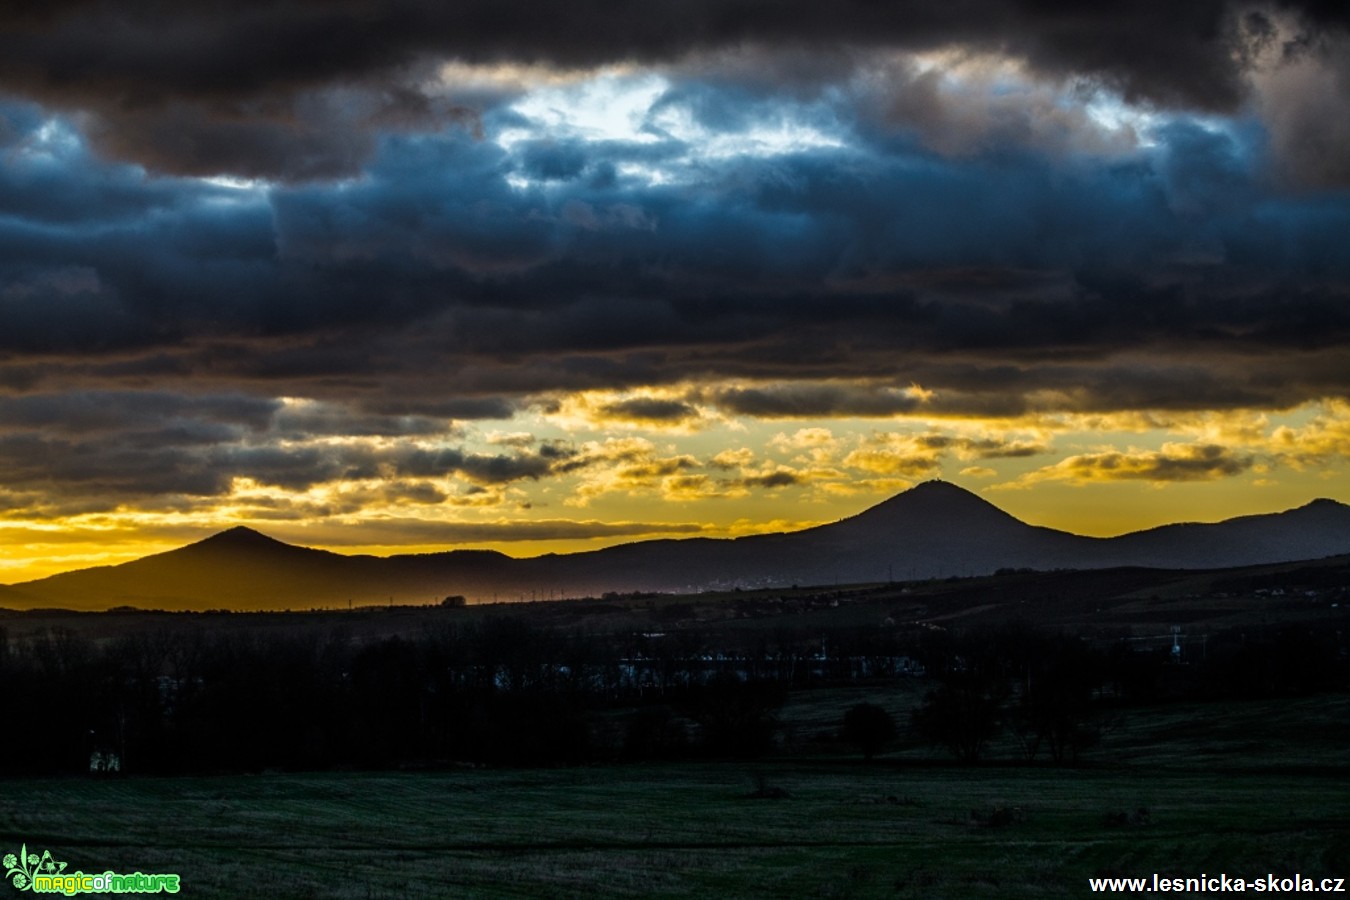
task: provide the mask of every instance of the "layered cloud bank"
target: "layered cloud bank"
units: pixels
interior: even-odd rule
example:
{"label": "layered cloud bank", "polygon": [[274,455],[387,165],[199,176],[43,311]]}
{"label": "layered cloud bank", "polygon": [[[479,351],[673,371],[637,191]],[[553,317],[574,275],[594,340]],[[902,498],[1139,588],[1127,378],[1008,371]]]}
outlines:
{"label": "layered cloud bank", "polygon": [[1097,12],[1055,3],[842,4],[660,3],[628,6],[396,3],[119,4],[79,2],[10,5],[0,16],[0,507],[11,581],[60,556],[72,565],[234,521],[284,523],[280,535],[375,548],[460,543],[540,549],[644,535],[736,532],[834,518],[886,493],[939,474],[1005,493],[1025,518],[1104,533],[1175,518],[1213,517],[1298,504],[1315,492],[1350,499],[1344,452],[1350,432],[1350,34],[1341,4],[1132,3]]}

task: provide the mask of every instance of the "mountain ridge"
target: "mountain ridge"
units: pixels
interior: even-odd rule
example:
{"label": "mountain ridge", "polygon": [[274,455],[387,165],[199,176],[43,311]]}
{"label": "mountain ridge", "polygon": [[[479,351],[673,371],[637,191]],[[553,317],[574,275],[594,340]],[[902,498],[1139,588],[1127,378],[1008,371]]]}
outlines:
{"label": "mountain ridge", "polygon": [[726,538],[653,539],[575,553],[514,558],[498,552],[453,550],[382,557],[343,554],[285,543],[246,526],[235,526],[185,546],[125,563],[74,571],[0,588],[0,601],[93,610],[126,605],[172,609],[262,609],[382,603],[425,603],[458,593],[477,601],[638,591],[693,592],[709,589],[887,581],[988,574],[1002,568],[1091,569],[1125,566],[1195,569],[1318,558],[1350,552],[1350,506],[1323,497],[1286,511],[1237,517],[1215,523],[1178,522],[1111,537],[1091,537],[1025,523],[976,494],[944,481],[925,482],[841,520],[797,531]]}

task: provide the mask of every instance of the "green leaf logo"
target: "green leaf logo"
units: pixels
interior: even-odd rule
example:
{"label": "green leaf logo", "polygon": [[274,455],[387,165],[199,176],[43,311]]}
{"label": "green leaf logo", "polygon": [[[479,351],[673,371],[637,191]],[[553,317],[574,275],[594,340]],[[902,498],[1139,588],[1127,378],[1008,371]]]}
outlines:
{"label": "green leaf logo", "polygon": [[38,874],[49,875],[57,875],[63,873],[68,863],[54,859],[49,850],[39,855],[35,853],[29,854],[25,843],[17,855],[10,853],[4,856],[2,861],[6,871],[4,877],[10,879],[13,886],[20,890],[32,890],[34,876]]}

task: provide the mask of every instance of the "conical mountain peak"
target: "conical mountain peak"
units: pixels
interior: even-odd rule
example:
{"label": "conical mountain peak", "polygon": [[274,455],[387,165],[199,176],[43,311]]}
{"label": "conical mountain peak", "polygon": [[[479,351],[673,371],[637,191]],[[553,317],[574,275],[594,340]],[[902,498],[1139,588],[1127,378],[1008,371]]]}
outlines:
{"label": "conical mountain peak", "polygon": [[1333,499],[1323,497],[1321,498],[1316,498],[1299,508],[1306,509],[1329,511],[1345,509],[1347,505]]}
{"label": "conical mountain peak", "polygon": [[245,526],[234,526],[182,549],[200,548],[225,549],[289,548],[293,546]]}
{"label": "conical mountain peak", "polygon": [[1012,516],[974,493],[949,482],[938,480],[931,480],[919,484],[876,505],[853,517],[857,519],[886,516],[925,517],[939,517],[943,519],[971,518],[975,520],[1016,520]]}
{"label": "conical mountain peak", "polygon": [[232,527],[218,533],[207,540],[252,541],[262,540],[273,541],[275,540],[249,527],[240,525]]}

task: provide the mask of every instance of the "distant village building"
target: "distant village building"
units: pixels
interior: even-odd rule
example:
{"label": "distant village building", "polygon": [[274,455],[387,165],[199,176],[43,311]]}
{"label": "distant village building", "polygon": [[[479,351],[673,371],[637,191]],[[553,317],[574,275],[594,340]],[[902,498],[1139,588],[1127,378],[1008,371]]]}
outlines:
{"label": "distant village building", "polygon": [[121,767],[120,755],[110,750],[94,750],[90,756],[90,773],[94,775],[104,775],[120,773]]}

